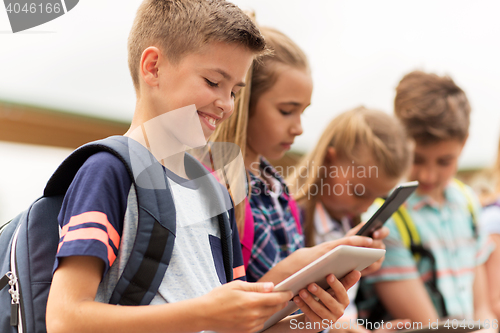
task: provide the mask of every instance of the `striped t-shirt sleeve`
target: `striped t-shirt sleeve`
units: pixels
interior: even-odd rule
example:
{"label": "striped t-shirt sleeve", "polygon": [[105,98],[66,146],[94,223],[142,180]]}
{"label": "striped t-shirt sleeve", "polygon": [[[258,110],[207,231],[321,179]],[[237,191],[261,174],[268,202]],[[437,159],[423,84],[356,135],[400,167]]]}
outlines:
{"label": "striped t-shirt sleeve", "polygon": [[60,258],[72,256],[93,256],[101,259],[105,264],[104,275],[117,257],[127,202],[127,197],[132,183],[125,167],[121,161],[110,153],[100,152],[90,157],[79,170],[67,192],[58,218],[61,229],[61,236],[54,266],[54,272],[58,267]]}

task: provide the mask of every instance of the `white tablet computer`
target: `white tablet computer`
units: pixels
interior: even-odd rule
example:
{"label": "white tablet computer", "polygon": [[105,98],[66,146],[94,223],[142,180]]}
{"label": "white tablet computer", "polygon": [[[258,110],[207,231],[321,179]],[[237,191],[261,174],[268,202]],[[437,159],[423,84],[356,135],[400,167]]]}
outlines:
{"label": "white tablet computer", "polygon": [[[333,274],[339,279],[343,277],[353,270],[360,271],[367,267],[384,256],[386,250],[351,246],[344,245],[340,245],[295,273],[274,287],[274,291],[292,291],[295,296],[299,291],[305,288],[312,283],[316,283],[325,290],[328,286],[326,278],[329,274]],[[290,300],[288,305],[283,309],[272,316],[266,321],[263,331],[298,309],[294,302]]]}

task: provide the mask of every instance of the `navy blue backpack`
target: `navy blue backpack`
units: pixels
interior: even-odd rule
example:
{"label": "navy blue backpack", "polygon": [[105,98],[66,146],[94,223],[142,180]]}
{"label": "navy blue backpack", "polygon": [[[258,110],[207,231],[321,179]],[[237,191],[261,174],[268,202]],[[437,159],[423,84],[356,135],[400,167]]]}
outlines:
{"label": "navy blue backpack", "polygon": [[[92,155],[98,152],[105,151],[117,156],[126,166],[136,190],[139,212],[138,229],[132,252],[110,300],[110,304],[131,305],[147,305],[154,297],[166,271],[172,253],[176,231],[174,202],[161,165],[154,158],[147,149],[131,139],[121,136],[116,136],[86,144],[74,151],[58,168],[47,183],[42,197],[35,201],[27,210],[20,214],[0,229],[0,329],[2,333],[20,332],[37,333],[46,332],[45,317],[47,299],[52,279],[52,271],[59,240],[59,227],[57,219],[65,193],[82,164]],[[211,193],[222,206],[220,211],[227,206],[229,198],[223,187],[210,175],[205,167],[189,154],[185,154],[186,171],[190,179],[207,176]],[[221,234],[226,281],[232,281],[232,244],[231,231],[228,215],[225,211],[217,216]],[[141,174],[134,173],[140,163]],[[162,182],[164,186],[156,186]]]}

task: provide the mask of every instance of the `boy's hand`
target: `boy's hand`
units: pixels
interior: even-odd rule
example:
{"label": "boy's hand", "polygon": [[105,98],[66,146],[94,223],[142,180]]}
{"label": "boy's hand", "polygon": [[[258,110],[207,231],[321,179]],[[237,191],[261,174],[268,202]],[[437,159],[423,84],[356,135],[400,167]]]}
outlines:
{"label": "boy's hand", "polygon": [[[387,227],[383,227],[373,232],[372,236],[366,238],[372,238],[373,240],[372,244],[368,247],[372,248],[381,249],[385,249],[385,245],[383,241],[389,234],[389,230]],[[361,272],[362,276],[365,276],[375,272],[380,268],[385,258],[383,257],[377,261],[363,270]],[[351,236],[355,235],[364,224],[365,223],[360,223],[355,227],[350,230],[345,236]]]}
{"label": "boy's hand", "polygon": [[227,332],[254,332],[263,328],[265,321],[278,311],[284,308],[293,296],[292,292],[272,292],[274,285],[273,283],[251,283],[239,281],[233,281],[214,289],[206,295],[202,297],[205,305],[201,314],[207,325],[202,325],[220,333]]}
{"label": "boy's hand", "polygon": [[353,271],[339,281],[332,273],[326,278],[330,288],[326,291],[314,283],[309,285],[307,289],[304,289],[299,292],[299,296],[294,296],[294,301],[304,314],[306,322],[315,322],[319,323],[320,327],[325,319],[330,323],[335,323],[343,314],[345,309],[349,303],[347,292],[359,279],[361,275],[359,271]]}

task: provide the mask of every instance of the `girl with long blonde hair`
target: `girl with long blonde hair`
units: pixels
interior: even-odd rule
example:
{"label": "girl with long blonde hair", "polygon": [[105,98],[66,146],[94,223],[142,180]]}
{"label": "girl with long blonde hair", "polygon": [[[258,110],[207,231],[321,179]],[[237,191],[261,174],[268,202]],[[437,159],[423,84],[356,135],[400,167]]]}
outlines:
{"label": "girl with long blonde hair", "polygon": [[[404,129],[397,119],[381,111],[359,107],[343,113],[331,121],[324,131],[314,149],[303,158],[295,170],[287,179],[291,192],[303,210],[305,241],[307,246],[313,246],[317,244],[342,238],[359,223],[360,215],[367,210],[377,197],[383,197],[394,187],[408,169],[411,159],[409,142]],[[357,285],[348,291],[351,302],[345,312],[344,320],[357,318],[358,314],[354,301],[357,291]],[[384,237],[374,233],[373,238]]]}
{"label": "girl with long blonde hair", "polygon": [[[298,216],[290,206],[290,199],[286,185],[281,177],[266,159],[279,159],[292,146],[295,137],[302,133],[300,117],[310,103],[312,91],[312,81],[309,64],[305,53],[288,37],[275,29],[262,27],[261,31],[271,52],[254,61],[251,76],[247,80],[247,85],[241,93],[235,107],[237,115],[221,126],[211,139],[222,142],[234,142],[240,146],[249,180],[250,196],[247,202],[243,202],[236,207],[236,218],[242,242],[244,255],[249,253],[246,271],[248,281],[257,281],[272,267],[296,250],[303,247],[304,243]],[[244,227],[249,218],[254,220],[253,228]],[[250,234],[250,241],[245,241]]]}
{"label": "girl with long blonde hair", "polygon": [[381,111],[359,107],[343,113],[331,121],[324,131],[314,149],[301,160],[295,171],[287,179],[291,192],[305,213],[304,227],[306,236],[306,244],[310,246],[331,239],[326,231],[332,227],[324,225],[320,218],[314,216],[327,214],[331,218],[340,223],[339,228],[349,220],[348,226],[352,227],[359,221],[352,221],[367,209],[377,197],[384,196],[395,186],[409,166],[411,159],[409,142],[404,129],[397,119]]}

